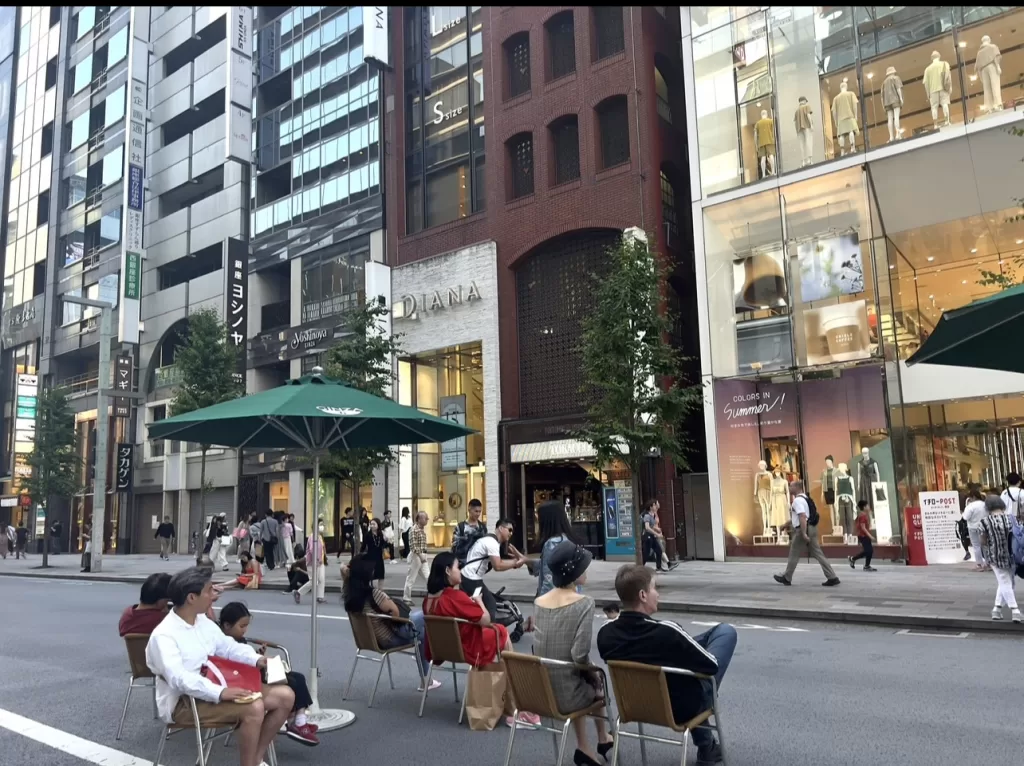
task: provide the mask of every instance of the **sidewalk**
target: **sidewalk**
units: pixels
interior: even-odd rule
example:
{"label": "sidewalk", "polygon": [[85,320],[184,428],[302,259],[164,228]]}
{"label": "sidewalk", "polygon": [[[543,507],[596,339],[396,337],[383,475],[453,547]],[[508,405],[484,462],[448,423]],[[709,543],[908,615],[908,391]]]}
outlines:
{"label": "sidewalk", "polygon": [[[771,575],[782,570],[785,562],[733,561],[729,562],[684,562],[673,572],[658,578],[662,611],[683,611],[749,618],[802,619],[934,629],[1024,631],[1024,627],[990,619],[995,590],[994,575],[969,571],[972,564],[918,567],[876,562],[878,572],[853,571],[842,561],[832,562],[843,584],[834,588],[823,588],[821,572],[816,564],[802,561],[789,588],[774,583]],[[118,582],[140,582],[155,571],[177,571],[192,564],[191,556],[177,555],[165,563],[156,555],[105,556],[102,574],[80,573],[80,556],[64,554],[50,557],[52,569],[40,570],[41,556],[36,554],[24,560],[0,559],[0,577],[8,575]],[[488,575],[488,583],[494,590],[505,585],[506,593],[521,602],[532,602],[537,582],[524,569]],[[589,569],[586,590],[601,605],[615,600],[614,575],[621,564],[597,561]],[[408,567],[402,562],[386,565],[386,591],[400,596]],[[334,592],[341,590],[337,559],[329,557],[327,591]],[[264,579],[264,588],[286,588],[286,573],[278,567]],[[231,577],[239,572],[237,562],[231,561]],[[424,592],[422,582],[415,593]]]}

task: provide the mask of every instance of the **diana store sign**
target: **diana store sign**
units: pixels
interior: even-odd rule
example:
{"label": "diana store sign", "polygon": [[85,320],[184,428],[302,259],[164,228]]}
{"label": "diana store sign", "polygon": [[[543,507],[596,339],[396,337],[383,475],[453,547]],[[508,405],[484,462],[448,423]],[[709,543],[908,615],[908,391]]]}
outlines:
{"label": "diana store sign", "polygon": [[471,281],[468,286],[460,285],[417,295],[408,294],[404,295],[395,303],[393,317],[397,319],[420,319],[422,312],[427,314],[450,309],[465,303],[470,303],[481,300],[481,293],[475,282]]}

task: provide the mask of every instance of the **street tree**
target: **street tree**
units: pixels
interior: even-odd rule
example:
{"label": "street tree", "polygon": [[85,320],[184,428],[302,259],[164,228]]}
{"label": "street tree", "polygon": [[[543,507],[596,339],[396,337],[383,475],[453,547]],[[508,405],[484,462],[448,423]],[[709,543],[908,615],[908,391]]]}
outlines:
{"label": "street tree", "polygon": [[[243,393],[244,387],[236,376],[239,371],[239,350],[228,341],[227,327],[215,309],[205,308],[190,314],[183,343],[177,346],[174,361],[180,378],[171,405],[171,415],[180,415],[237,398]],[[207,493],[206,468],[207,453],[211,445],[201,443],[200,488],[200,510],[198,532],[201,537]]]}
{"label": "street tree", "polygon": [[632,523],[636,541],[636,561],[642,563],[641,529],[639,515],[641,500],[640,478],[646,461],[660,454],[685,471],[687,464],[688,439],[680,427],[686,415],[701,404],[700,391],[685,380],[684,369],[685,359],[669,341],[673,320],[662,299],[661,290],[667,275],[660,257],[649,247],[647,238],[640,230],[627,230],[618,242],[607,249],[607,259],[601,275],[593,275],[593,309],[583,318],[580,351],[583,380],[581,394],[587,403],[585,424],[576,435],[593,447],[599,465],[607,467],[619,460],[627,465],[631,472]]}
{"label": "street tree", "polygon": [[[27,459],[27,463],[31,470],[31,475],[23,479],[22,486],[29,496],[33,506],[42,506],[44,513],[42,567],[47,568],[50,544],[50,510],[52,499],[65,498],[69,500],[81,489],[81,460],[78,453],[74,414],[69,406],[65,391],[57,388],[43,390],[37,401],[36,437],[34,449]],[[97,532],[102,541],[102,530]]]}
{"label": "street tree", "polygon": [[[389,309],[382,295],[351,311],[344,317],[344,331],[339,342],[325,352],[323,367],[326,375],[351,387],[381,397],[389,397],[395,380],[393,362],[400,353],[400,336],[384,331],[384,323],[389,314]],[[356,515],[354,552],[361,546],[361,528],[359,524],[359,491],[361,486],[372,482],[375,470],[395,459],[394,451],[389,447],[370,447],[355,449],[333,449],[321,463],[321,476],[339,479],[351,493],[352,506]],[[315,529],[318,519],[314,518],[311,522]],[[319,497],[315,505],[319,509]]]}

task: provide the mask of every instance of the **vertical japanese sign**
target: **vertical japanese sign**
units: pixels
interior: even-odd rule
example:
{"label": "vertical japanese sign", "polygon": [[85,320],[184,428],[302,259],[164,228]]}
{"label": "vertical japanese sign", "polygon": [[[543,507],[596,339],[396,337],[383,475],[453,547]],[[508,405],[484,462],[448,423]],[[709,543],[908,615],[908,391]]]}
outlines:
{"label": "vertical japanese sign", "polygon": [[251,6],[230,6],[228,18],[228,39],[226,105],[226,159],[235,160],[248,166],[252,160],[252,101],[253,79],[252,68],[253,36],[253,11]]}
{"label": "vertical japanese sign", "polygon": [[[116,357],[114,388],[119,393],[131,393],[133,380],[133,361],[131,356],[122,353]],[[114,397],[113,406],[113,413],[115,418],[129,418],[131,414],[131,398],[119,395]]]}
{"label": "vertical japanese sign", "polygon": [[247,286],[248,247],[246,243],[234,238],[228,238],[226,248],[226,259],[225,322],[227,326],[228,340],[238,351],[239,363],[236,381],[244,387],[246,363],[248,294]]}
{"label": "vertical japanese sign", "polygon": [[362,7],[363,27],[363,44],[364,60],[372,61],[384,67],[389,67],[388,28],[388,6],[374,6],[372,7]]}
{"label": "vertical japanese sign", "polygon": [[120,342],[137,344],[139,340],[141,285],[141,263],[144,258],[143,241],[143,222],[148,104],[148,88],[150,7],[132,6],[129,30],[128,65],[128,109],[126,115],[127,170],[123,204],[121,269],[123,290],[119,311],[118,338]]}
{"label": "vertical japanese sign", "polygon": [[15,418],[14,425],[14,454],[13,487],[16,491],[20,489],[22,481],[32,475],[32,469],[27,460],[35,448],[38,392],[38,376],[33,374],[18,374],[16,385]]}
{"label": "vertical japanese sign", "polygon": [[131,491],[133,484],[134,458],[134,444],[120,442],[117,444],[116,459],[116,491],[121,492],[126,492]]}

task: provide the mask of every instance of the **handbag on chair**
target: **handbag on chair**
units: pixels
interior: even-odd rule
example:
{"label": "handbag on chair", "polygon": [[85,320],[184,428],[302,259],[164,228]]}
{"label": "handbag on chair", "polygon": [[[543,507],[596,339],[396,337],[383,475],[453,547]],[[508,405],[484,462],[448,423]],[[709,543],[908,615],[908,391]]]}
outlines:
{"label": "handbag on chair", "polygon": [[209,656],[201,671],[201,675],[214,683],[227,688],[237,688],[259,694],[262,687],[262,676],[260,668],[217,656]]}

